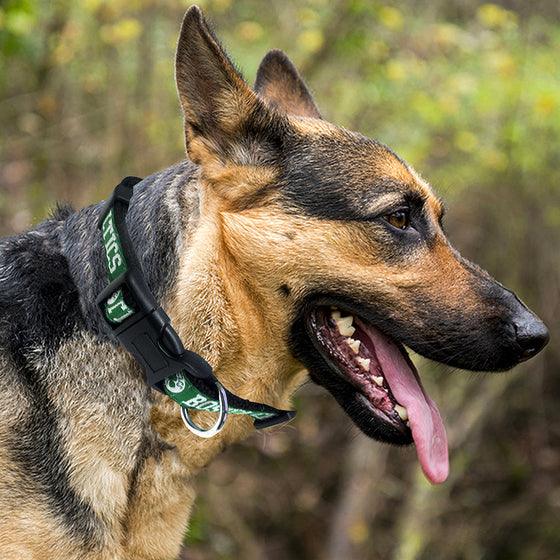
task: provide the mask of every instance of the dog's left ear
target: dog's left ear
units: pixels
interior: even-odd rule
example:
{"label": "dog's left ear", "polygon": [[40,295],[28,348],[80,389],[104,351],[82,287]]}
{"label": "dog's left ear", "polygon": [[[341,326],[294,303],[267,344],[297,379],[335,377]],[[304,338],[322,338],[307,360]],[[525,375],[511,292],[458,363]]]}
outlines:
{"label": "dog's left ear", "polygon": [[268,52],[262,61],[258,69],[254,89],[257,94],[265,99],[273,106],[287,115],[309,117],[321,119],[322,117],[312,95],[291,60],[283,51],[275,49]]}

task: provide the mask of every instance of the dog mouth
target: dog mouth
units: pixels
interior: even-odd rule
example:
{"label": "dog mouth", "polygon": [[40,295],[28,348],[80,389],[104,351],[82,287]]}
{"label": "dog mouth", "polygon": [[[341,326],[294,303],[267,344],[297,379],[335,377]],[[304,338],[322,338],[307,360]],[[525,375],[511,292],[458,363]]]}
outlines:
{"label": "dog mouth", "polygon": [[446,434],[438,409],[423,387],[417,371],[402,345],[360,317],[339,307],[329,306],[316,306],[308,311],[305,320],[306,331],[316,349],[329,367],[310,368],[312,378],[329,390],[362,431],[373,438],[392,443],[403,444],[415,443],[420,464],[427,478],[434,484],[443,482],[447,477],[449,468]]}

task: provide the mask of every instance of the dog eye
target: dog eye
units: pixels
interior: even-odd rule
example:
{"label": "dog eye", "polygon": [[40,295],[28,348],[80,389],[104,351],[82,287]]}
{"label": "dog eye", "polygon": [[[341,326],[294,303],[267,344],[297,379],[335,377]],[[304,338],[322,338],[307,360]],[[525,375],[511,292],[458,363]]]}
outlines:
{"label": "dog eye", "polygon": [[389,223],[389,224],[398,229],[404,230],[408,228],[410,220],[410,213],[404,210],[400,210],[382,217]]}

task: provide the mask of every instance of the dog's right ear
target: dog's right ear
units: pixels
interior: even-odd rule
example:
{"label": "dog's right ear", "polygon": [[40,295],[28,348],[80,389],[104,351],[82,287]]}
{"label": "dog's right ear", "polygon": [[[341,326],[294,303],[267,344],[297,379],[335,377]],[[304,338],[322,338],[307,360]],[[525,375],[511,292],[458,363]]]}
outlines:
{"label": "dog's right ear", "polygon": [[250,152],[246,147],[265,138],[269,139],[276,132],[281,133],[280,116],[269,109],[263,101],[248,87],[240,73],[236,70],[210,29],[200,8],[193,6],[185,13],[176,53],[176,83],[184,115],[187,152],[191,160],[202,166],[210,161],[225,163]]}
{"label": "dog's right ear", "polygon": [[293,63],[283,51],[275,49],[268,52],[262,61],[258,69],[254,88],[255,92],[265,99],[274,107],[288,115],[300,116],[321,119],[322,117],[312,95]]}

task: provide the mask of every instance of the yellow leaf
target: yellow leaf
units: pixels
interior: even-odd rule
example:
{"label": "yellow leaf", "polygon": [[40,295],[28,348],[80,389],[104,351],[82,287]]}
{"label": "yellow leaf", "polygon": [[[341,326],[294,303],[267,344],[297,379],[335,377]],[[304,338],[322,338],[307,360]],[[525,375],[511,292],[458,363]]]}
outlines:
{"label": "yellow leaf", "polygon": [[389,53],[389,49],[386,43],[381,40],[372,40],[368,48],[368,53],[370,57],[376,60],[381,60],[386,59]]}
{"label": "yellow leaf", "polygon": [[309,7],[303,7],[297,10],[297,17],[300,24],[305,27],[309,27],[316,26],[320,21],[320,16],[316,11]]}
{"label": "yellow leaf", "polygon": [[51,53],[50,58],[53,64],[60,66],[62,66],[69,62],[75,54],[75,49],[70,43],[66,42],[60,42],[53,50]]}
{"label": "yellow leaf", "polygon": [[356,520],[350,525],[349,530],[349,538],[351,542],[357,545],[362,544],[366,541],[369,535],[369,531],[367,525],[361,520]]}
{"label": "yellow leaf", "polygon": [[458,45],[460,41],[460,30],[457,26],[450,23],[441,23],[433,25],[433,36],[437,44],[441,47],[445,48]]}
{"label": "yellow leaf", "polygon": [[547,117],[553,115],[558,109],[558,98],[550,93],[542,93],[536,101],[534,105],[534,109],[537,115]]}
{"label": "yellow leaf", "polygon": [[407,71],[403,63],[399,61],[395,60],[389,60],[385,66],[386,75],[390,81],[400,83],[405,82],[407,78]]}
{"label": "yellow leaf", "polygon": [[324,37],[323,33],[319,30],[315,29],[308,29],[300,34],[298,38],[298,45],[304,50],[310,53],[317,52],[322,46],[324,42]]}
{"label": "yellow leaf", "polygon": [[518,14],[495,4],[489,3],[490,4],[485,4],[479,7],[477,11],[477,19],[485,26],[491,28],[515,28],[518,23]]}
{"label": "yellow leaf", "polygon": [[382,25],[391,31],[397,31],[402,29],[404,21],[401,12],[397,8],[389,6],[383,6],[379,8],[379,19]]}
{"label": "yellow leaf", "polygon": [[213,0],[211,10],[218,12],[225,12],[231,8],[232,4],[232,0]]}
{"label": "yellow leaf", "polygon": [[263,34],[263,30],[262,26],[258,23],[253,21],[245,21],[238,24],[236,28],[236,33],[238,37],[244,41],[249,42],[254,42],[261,38]]}
{"label": "yellow leaf", "polygon": [[59,108],[59,101],[53,93],[49,92],[44,92],[37,100],[37,107],[42,115],[49,118],[54,116]]}
{"label": "yellow leaf", "polygon": [[517,62],[509,52],[505,51],[498,51],[489,56],[488,62],[492,70],[497,73],[503,78],[510,78],[516,75],[517,69]]}
{"label": "yellow leaf", "polygon": [[481,158],[484,166],[490,169],[497,171],[504,171],[508,166],[509,162],[508,158],[506,154],[500,151],[493,149],[489,149],[491,150],[484,151]]}
{"label": "yellow leaf", "polygon": [[477,136],[473,133],[469,131],[464,130],[457,133],[454,139],[454,143],[457,148],[462,151],[469,153],[471,153],[475,151],[479,144]]}
{"label": "yellow leaf", "polygon": [[103,3],[103,0],[83,0],[82,4],[86,12],[92,14],[96,13],[99,10]]}
{"label": "yellow leaf", "polygon": [[142,24],[137,19],[131,18],[124,18],[115,23],[102,26],[100,32],[100,36],[103,42],[113,45],[124,44],[138,37],[142,31]]}
{"label": "yellow leaf", "polygon": [[461,106],[457,97],[451,94],[443,94],[439,101],[439,105],[443,112],[450,115],[458,114]]}

